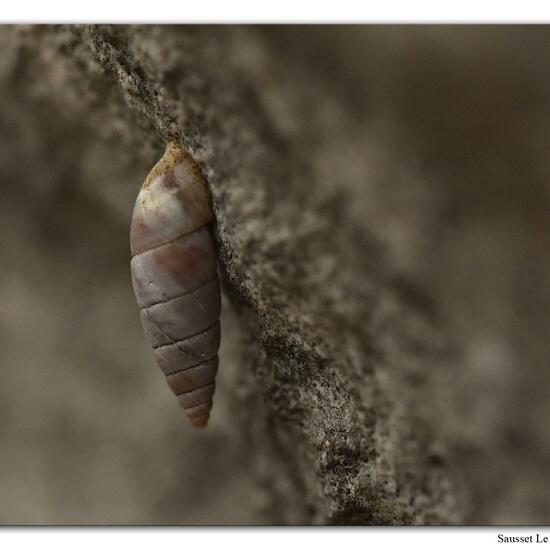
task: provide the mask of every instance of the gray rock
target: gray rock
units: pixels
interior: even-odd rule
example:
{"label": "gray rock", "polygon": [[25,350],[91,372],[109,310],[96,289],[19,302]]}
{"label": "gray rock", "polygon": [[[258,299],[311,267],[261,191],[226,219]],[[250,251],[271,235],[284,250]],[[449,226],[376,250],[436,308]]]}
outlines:
{"label": "gray rock", "polygon": [[[10,496],[19,494],[9,481],[10,464],[26,480],[23,493],[39,486],[42,495],[32,505],[20,494],[10,508],[0,501],[0,520],[7,523],[209,523],[356,524],[547,523],[550,437],[544,421],[549,414],[547,357],[549,246],[548,187],[545,169],[547,70],[530,55],[548,44],[548,30],[466,28],[77,26],[3,28],[1,34],[0,169],[5,183],[2,216],[14,230],[0,242],[8,269],[2,280],[5,363],[14,369],[1,391],[8,397],[23,389],[45,422],[37,426],[23,416],[21,399],[7,399],[11,424],[5,436],[12,450],[0,450],[0,482]],[[189,435],[146,347],[131,294],[128,241],[131,208],[143,179],[170,139],[180,139],[202,167],[213,196],[224,293],[220,366],[211,426],[205,436]],[[28,454],[27,433],[50,439],[39,455],[50,471],[42,474]],[[44,345],[41,354],[17,349],[31,336]],[[69,496],[85,498],[81,508],[57,504]],[[113,448],[119,459],[107,459],[97,448]]]}

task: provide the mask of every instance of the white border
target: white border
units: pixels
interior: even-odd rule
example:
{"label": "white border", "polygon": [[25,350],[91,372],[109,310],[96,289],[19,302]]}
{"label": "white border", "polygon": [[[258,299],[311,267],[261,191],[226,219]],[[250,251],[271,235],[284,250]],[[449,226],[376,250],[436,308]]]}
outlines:
{"label": "white border", "polygon": [[[0,529],[0,544],[7,549],[16,548],[50,550],[106,550],[113,549],[149,550],[153,548],[171,549],[232,550],[291,550],[298,549],[331,550],[340,548],[364,550],[397,548],[431,550],[470,550],[474,548],[511,548],[518,547],[544,550],[549,548],[549,543],[535,544],[536,535],[550,537],[550,528],[501,528],[497,527],[485,528],[409,528],[405,527],[397,528],[326,528],[252,528],[248,529],[238,528],[109,528],[105,529],[81,528],[60,529],[56,528],[12,529]],[[533,543],[498,543],[498,533],[508,536],[533,536]]]}
{"label": "white border", "polygon": [[92,23],[303,23],[419,23],[531,23],[550,22],[550,3],[546,0],[524,0],[520,1],[498,0],[463,0],[459,1],[431,0],[385,0],[381,1],[357,0],[277,0],[272,2],[253,0],[143,0],[90,0],[83,2],[72,0],[21,0],[16,2],[4,1],[0,10],[0,23],[58,23],[65,22]]}

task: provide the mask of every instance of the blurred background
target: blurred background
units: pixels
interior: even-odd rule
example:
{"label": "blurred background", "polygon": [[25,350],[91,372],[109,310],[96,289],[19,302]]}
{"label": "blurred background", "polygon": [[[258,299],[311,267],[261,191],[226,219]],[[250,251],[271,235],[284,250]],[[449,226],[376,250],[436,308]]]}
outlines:
{"label": "blurred background", "polygon": [[[259,99],[276,117],[279,132],[301,150],[319,178],[351,196],[349,215],[368,227],[387,252],[388,264],[401,280],[411,279],[422,288],[455,349],[457,368],[439,396],[450,414],[435,420],[453,449],[457,474],[467,493],[466,523],[550,523],[550,322],[550,188],[548,154],[550,143],[550,29],[546,27],[479,27],[295,26],[228,28],[233,61],[245,79],[261,82]],[[207,431],[192,431],[167,388],[141,331],[129,273],[129,219],[138,188],[161,151],[152,144],[137,144],[131,130],[140,127],[120,98],[107,90],[85,114],[79,112],[79,86],[61,55],[73,39],[48,27],[0,27],[0,254],[3,266],[0,275],[0,524],[251,524],[265,523],[266,490],[251,473],[251,457],[238,436],[238,384],[243,335],[228,301],[224,308],[224,334],[213,418]],[[155,52],[155,34],[139,47]]]}

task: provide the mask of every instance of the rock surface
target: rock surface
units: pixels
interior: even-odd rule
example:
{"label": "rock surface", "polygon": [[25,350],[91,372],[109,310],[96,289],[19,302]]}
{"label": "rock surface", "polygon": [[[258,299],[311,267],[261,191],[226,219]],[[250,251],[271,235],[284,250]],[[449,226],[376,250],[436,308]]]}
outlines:
{"label": "rock surface", "polygon": [[[543,62],[532,63],[532,52],[549,49],[547,29],[497,28],[75,26],[71,27],[4,27],[0,33],[0,171],[4,183],[1,215],[8,224],[0,243],[7,268],[0,279],[4,359],[0,459],[0,519],[3,523],[354,524],[549,523],[550,437],[546,423],[550,413],[548,357],[549,193],[546,159],[549,76]],[[204,434],[190,433],[155,365],[140,328],[129,279],[128,229],[132,206],[142,181],[169,139],[179,139],[199,162],[212,190],[224,294],[220,372],[211,425]]]}

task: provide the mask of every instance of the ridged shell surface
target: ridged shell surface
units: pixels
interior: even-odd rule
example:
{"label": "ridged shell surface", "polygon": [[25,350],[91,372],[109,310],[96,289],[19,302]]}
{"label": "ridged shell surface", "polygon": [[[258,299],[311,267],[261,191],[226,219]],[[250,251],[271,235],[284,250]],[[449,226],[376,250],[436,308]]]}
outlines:
{"label": "ridged shell surface", "polygon": [[207,426],[214,392],[220,340],[220,316],[221,300],[217,269],[216,252],[211,226],[213,218],[210,195],[205,181],[192,157],[178,143],[169,143],[164,155],[147,176],[137,198],[132,218],[130,237],[132,255],[131,264],[132,283],[140,311],[140,318],[146,335],[151,343],[157,363],[167,377],[168,384],[177,397],[193,426],[201,428]]}

